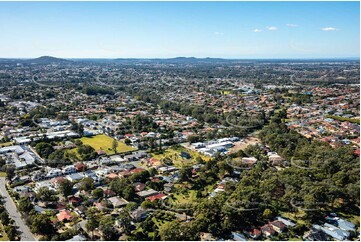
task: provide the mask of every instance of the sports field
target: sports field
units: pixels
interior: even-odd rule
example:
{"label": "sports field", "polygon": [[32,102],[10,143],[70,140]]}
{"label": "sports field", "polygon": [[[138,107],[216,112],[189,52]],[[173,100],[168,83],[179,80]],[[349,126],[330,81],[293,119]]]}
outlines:
{"label": "sports field", "polygon": [[[85,144],[89,145],[92,147],[97,151],[99,150],[103,150],[107,155],[111,155],[116,153],[115,152],[112,148],[113,140],[113,138],[103,134],[99,135],[98,135],[90,137],[83,137],[79,139]],[[117,149],[117,153],[122,153],[135,150],[137,149],[130,146],[129,146],[122,142],[118,141]]]}

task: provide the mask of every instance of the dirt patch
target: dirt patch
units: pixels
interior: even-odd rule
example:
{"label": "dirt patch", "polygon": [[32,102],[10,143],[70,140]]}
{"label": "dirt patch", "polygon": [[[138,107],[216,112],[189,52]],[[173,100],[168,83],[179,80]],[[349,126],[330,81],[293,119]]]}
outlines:
{"label": "dirt patch", "polygon": [[255,137],[247,137],[243,139],[242,140],[242,141],[235,142],[233,147],[229,149],[229,152],[232,153],[236,152],[240,150],[244,150],[247,146],[252,145],[254,145],[261,142],[260,139],[259,139]]}

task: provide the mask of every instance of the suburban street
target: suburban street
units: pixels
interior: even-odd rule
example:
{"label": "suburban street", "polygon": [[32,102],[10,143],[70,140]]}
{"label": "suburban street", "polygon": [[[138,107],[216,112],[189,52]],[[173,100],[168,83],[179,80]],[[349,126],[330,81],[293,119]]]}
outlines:
{"label": "suburban street", "polygon": [[5,179],[4,177],[0,177],[0,192],[2,197],[3,195],[4,199],[4,203],[5,207],[8,212],[10,217],[15,221],[15,225],[18,227],[18,231],[20,232],[22,241],[36,241],[35,237],[33,235],[30,231],[30,230],[23,220],[15,205],[7,191],[5,187]]}

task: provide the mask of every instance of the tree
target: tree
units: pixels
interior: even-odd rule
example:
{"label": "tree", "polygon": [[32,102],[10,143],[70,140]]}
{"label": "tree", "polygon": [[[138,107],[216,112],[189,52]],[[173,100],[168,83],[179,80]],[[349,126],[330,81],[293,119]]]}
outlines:
{"label": "tree", "polygon": [[95,152],[94,148],[89,145],[80,145],[78,148],[78,152],[80,155],[83,161],[84,160],[91,160],[97,157],[97,153]]}
{"label": "tree", "polygon": [[266,208],[263,213],[263,217],[268,220],[272,218],[273,214],[271,210],[267,208]]}
{"label": "tree", "polygon": [[89,191],[94,189],[95,185],[94,187],[94,180],[92,178],[88,177],[82,179],[81,184],[79,188],[79,190]]}
{"label": "tree", "polygon": [[1,156],[0,158],[0,169],[2,169],[6,164],[5,158],[4,160]]}
{"label": "tree", "polygon": [[15,167],[13,166],[7,166],[6,169],[6,178],[10,181],[14,178],[15,174]]}
{"label": "tree", "polygon": [[179,180],[182,181],[188,181],[192,176],[192,167],[186,167],[182,168],[179,172]]}
{"label": "tree", "polygon": [[12,241],[16,240],[16,238],[18,234],[18,232],[17,232],[15,227],[12,225],[7,225],[9,226],[4,226],[4,228],[5,232],[8,237],[10,241]]}
{"label": "tree", "polygon": [[57,201],[58,199],[56,196],[55,197],[56,193],[48,188],[47,187],[44,187],[40,188],[37,194],[37,198],[42,201],[48,202],[49,201]]}
{"label": "tree", "polygon": [[96,210],[93,208],[89,208],[86,213],[87,213],[87,221],[85,225],[86,229],[92,233],[92,238],[93,236],[93,232],[97,227],[98,229],[99,224],[99,220],[97,214],[96,215]]}
{"label": "tree", "polygon": [[114,151],[114,153],[118,153],[117,152],[118,141],[115,139],[113,139],[112,144],[112,148]]}
{"label": "tree", "polygon": [[33,205],[28,199],[29,198],[23,197],[19,200],[19,209],[21,212],[28,213],[32,210],[34,206]]}
{"label": "tree", "polygon": [[153,167],[152,167],[147,171],[149,172],[149,176],[152,177],[156,175],[157,175],[157,170]]}
{"label": "tree", "polygon": [[130,211],[133,211],[137,209],[138,208],[138,204],[135,202],[130,202],[126,205],[126,209]]}
{"label": "tree", "polygon": [[41,142],[37,144],[35,148],[37,153],[43,158],[48,158],[50,154],[54,152],[53,146],[50,144],[45,142]]}
{"label": "tree", "polygon": [[200,137],[195,135],[191,135],[188,137],[188,141],[191,145],[191,143],[195,143],[199,141],[200,139],[198,138]]}
{"label": "tree", "polygon": [[66,197],[72,194],[73,194],[73,183],[68,180],[63,180],[65,181],[61,182],[59,188],[63,195]]}
{"label": "tree", "polygon": [[55,233],[55,229],[52,224],[50,219],[47,215],[43,214],[37,214],[32,217],[31,231],[34,233],[45,235],[51,235]]}
{"label": "tree", "polygon": [[113,179],[110,183],[110,189],[116,193],[117,195],[122,196],[123,192],[123,191],[128,185],[129,184],[127,179],[123,179],[117,178],[115,179]]}
{"label": "tree", "polygon": [[103,189],[99,188],[95,188],[97,189],[93,190],[92,194],[94,198],[98,199],[99,198],[103,197],[104,193]]}
{"label": "tree", "polygon": [[116,236],[117,234],[115,229],[114,228],[114,221],[112,217],[110,216],[105,216],[103,217],[102,217],[99,223],[99,228],[103,235],[104,240],[109,240],[107,241],[113,240],[117,240]]}
{"label": "tree", "polygon": [[130,235],[131,233],[132,224],[131,223],[132,220],[127,210],[122,210],[118,218],[120,225],[123,228],[124,232],[126,235]]}
{"label": "tree", "polygon": [[136,195],[134,186],[130,185],[128,185],[123,191],[123,196],[126,200],[130,201],[134,200],[135,196]]}
{"label": "tree", "polygon": [[76,122],[72,123],[71,129],[81,135],[83,135],[84,131],[84,126],[82,124],[74,123]]}
{"label": "tree", "polygon": [[130,145],[131,144],[131,140],[127,138],[124,140],[124,142],[126,145]]}
{"label": "tree", "polygon": [[194,241],[199,240],[199,236],[200,234],[197,227],[198,226],[194,226],[193,222],[189,223],[180,223],[177,221],[171,221],[173,222],[166,223],[162,225],[159,229],[159,233],[161,240],[166,241]]}
{"label": "tree", "polygon": [[1,223],[5,226],[9,224],[10,220],[10,218],[7,212],[5,211],[4,211],[0,213],[0,217]]}

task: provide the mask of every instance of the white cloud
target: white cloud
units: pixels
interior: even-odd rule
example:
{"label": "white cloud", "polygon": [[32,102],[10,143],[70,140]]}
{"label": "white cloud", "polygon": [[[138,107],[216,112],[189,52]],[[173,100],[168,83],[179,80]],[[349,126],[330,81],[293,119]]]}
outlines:
{"label": "white cloud", "polygon": [[287,27],[292,27],[290,28],[298,27],[298,25],[296,24],[286,24]]}
{"label": "white cloud", "polygon": [[260,29],[254,29],[253,32],[258,33],[263,31]]}
{"label": "white cloud", "polygon": [[269,26],[265,27],[270,31],[274,31],[278,29],[279,28],[273,26],[267,27]]}
{"label": "white cloud", "polygon": [[224,35],[224,33],[220,32],[214,32],[214,35]]}
{"label": "white cloud", "polygon": [[327,31],[338,31],[339,29],[332,27],[325,27],[320,30]]}

